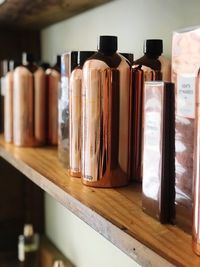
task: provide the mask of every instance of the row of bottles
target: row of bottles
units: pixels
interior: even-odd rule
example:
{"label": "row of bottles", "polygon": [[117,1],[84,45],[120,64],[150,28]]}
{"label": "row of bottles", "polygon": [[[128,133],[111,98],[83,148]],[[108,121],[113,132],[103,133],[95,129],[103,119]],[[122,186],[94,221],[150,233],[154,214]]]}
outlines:
{"label": "row of bottles", "polygon": [[[82,178],[83,183],[90,186],[101,187],[113,187],[127,185],[133,176],[135,180],[141,181],[142,173],[142,148],[143,106],[144,82],[148,80],[161,80],[163,75],[168,79],[170,75],[170,65],[163,64],[160,59],[162,52],[162,40],[147,40],[145,43],[145,56],[133,63],[133,67],[131,69],[131,63],[128,59],[132,60],[129,54],[120,55],[117,51],[117,37],[111,36],[100,36],[98,47],[98,51],[92,55],[86,54],[90,59],[83,58],[86,63],[82,62],[83,68],[79,66],[72,70],[71,74],[68,72],[69,110],[69,136],[65,135],[68,145],[64,154],[66,160],[68,158],[68,165],[71,175]],[[63,82],[61,83],[61,92],[66,85],[62,86]],[[85,53],[80,51],[79,57]],[[66,155],[69,151],[69,159]]]}
{"label": "row of bottles", "polygon": [[[7,91],[9,101],[7,106],[12,107],[9,111],[5,108],[5,112],[12,114],[10,122],[6,115],[5,129],[13,129],[13,135],[10,139],[17,145],[32,146],[45,144],[47,137],[49,143],[54,144],[58,143],[58,156],[73,177],[81,177],[83,184],[96,187],[115,187],[127,185],[131,180],[142,182],[142,206],[144,211],[164,223],[174,222],[185,230],[190,232],[192,227],[192,208],[194,203],[193,233],[195,245],[200,241],[199,220],[200,214],[198,200],[199,193],[198,154],[199,145],[198,138],[199,129],[198,96],[199,72],[198,49],[192,50],[193,44],[197,47],[196,41],[199,37],[199,28],[174,33],[173,40],[172,71],[172,80],[174,84],[170,82],[170,63],[162,56],[163,48],[162,40],[145,40],[144,45],[144,56],[134,61],[131,54],[118,54],[117,36],[99,36],[98,51],[71,51],[62,55],[60,69],[46,70],[46,76],[42,69],[35,66],[29,57],[29,63],[19,67],[11,75],[14,82],[13,89]],[[60,79],[61,89],[46,91],[45,86],[55,88],[54,81],[57,85]],[[46,113],[50,107],[55,107],[54,111],[48,119]],[[193,245],[198,253],[198,246]]]}
{"label": "row of bottles", "polygon": [[52,68],[45,71],[34,63],[34,58],[32,54],[28,53],[29,54],[24,53],[22,63],[20,66],[13,66],[5,76],[5,89],[4,130],[5,141],[9,143],[13,143],[17,146],[39,146],[47,143],[52,144],[57,144],[57,136],[58,128],[57,124],[58,118],[57,111],[58,107],[57,102],[59,88],[60,74],[60,57],[58,57],[56,65]]}

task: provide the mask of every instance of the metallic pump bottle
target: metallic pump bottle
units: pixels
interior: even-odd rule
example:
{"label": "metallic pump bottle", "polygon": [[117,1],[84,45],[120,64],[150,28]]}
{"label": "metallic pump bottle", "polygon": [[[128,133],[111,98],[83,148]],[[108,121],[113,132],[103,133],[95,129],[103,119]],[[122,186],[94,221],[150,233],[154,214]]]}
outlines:
{"label": "metallic pump bottle", "polygon": [[46,134],[46,99],[45,78],[45,74],[42,68],[38,68],[34,63],[34,59],[32,54],[25,54],[25,57],[23,61],[23,65],[16,68],[14,72],[14,82],[13,105],[13,134],[14,144],[18,146],[36,146],[45,144]]}
{"label": "metallic pump bottle", "polygon": [[60,72],[61,56],[58,55],[56,64],[52,68],[48,68],[45,73],[46,73],[46,80],[47,100],[47,118],[48,116],[47,123],[47,140],[48,144],[55,145],[57,145],[58,141],[58,96],[60,85]]}
{"label": "metallic pump bottle", "polygon": [[141,182],[142,180],[142,141],[143,109],[144,83],[146,81],[160,81],[158,80],[170,81],[170,64],[161,55],[163,51],[163,45],[162,40],[158,39],[149,39],[144,41],[144,56],[135,61],[132,68],[132,88],[133,92],[132,115],[132,121],[131,130],[132,128],[131,148],[132,152],[131,153],[132,158],[131,161],[131,175],[132,179]]}
{"label": "metallic pump bottle", "polygon": [[85,61],[95,53],[94,51],[79,51],[78,54],[78,65],[72,72],[70,78],[70,91],[69,96],[70,100],[69,105],[69,122],[70,130],[69,155],[70,160],[69,161],[70,167],[69,165],[70,173],[71,175],[77,177],[81,177],[81,114],[82,110],[81,105],[82,83],[82,67]]}
{"label": "metallic pump bottle", "polygon": [[117,37],[113,36],[100,36],[98,52],[93,55],[90,59],[86,61],[83,68],[82,103],[82,166],[81,171],[82,181],[85,185],[97,187],[114,187],[127,185],[129,181],[129,150],[130,136],[129,132],[130,114],[130,67],[125,58],[116,53],[117,49]]}

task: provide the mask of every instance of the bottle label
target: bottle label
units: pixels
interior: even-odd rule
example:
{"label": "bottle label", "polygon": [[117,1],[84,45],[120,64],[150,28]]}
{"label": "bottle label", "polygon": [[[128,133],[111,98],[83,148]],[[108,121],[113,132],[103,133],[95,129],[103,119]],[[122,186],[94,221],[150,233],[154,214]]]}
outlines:
{"label": "bottle label", "polygon": [[177,108],[176,112],[178,116],[189,118],[192,118],[192,120],[195,116],[195,95],[196,89],[196,75],[194,74],[182,74],[177,76]]}

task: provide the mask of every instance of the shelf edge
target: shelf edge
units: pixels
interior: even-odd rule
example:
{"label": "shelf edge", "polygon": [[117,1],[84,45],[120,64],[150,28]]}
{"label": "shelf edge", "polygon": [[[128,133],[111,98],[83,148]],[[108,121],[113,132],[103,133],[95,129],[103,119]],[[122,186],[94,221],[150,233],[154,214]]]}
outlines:
{"label": "shelf edge", "polygon": [[[129,235],[121,229],[114,225],[103,217],[79,201],[68,193],[52,182],[47,178],[38,172],[23,161],[14,157],[12,154],[8,152],[2,147],[0,147],[0,156],[17,169],[33,182],[50,195],[57,201],[87,224],[97,232],[126,254],[136,262],[144,267],[158,267],[162,266],[169,267],[175,266],[174,265],[134,238]],[[55,198],[55,192],[59,192],[58,193]]]}

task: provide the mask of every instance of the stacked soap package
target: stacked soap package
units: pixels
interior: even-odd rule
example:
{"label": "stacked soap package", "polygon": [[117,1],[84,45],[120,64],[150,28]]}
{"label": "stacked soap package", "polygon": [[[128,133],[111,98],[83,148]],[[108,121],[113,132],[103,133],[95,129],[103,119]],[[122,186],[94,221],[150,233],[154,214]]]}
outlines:
{"label": "stacked soap package", "polygon": [[173,33],[172,64],[172,77],[176,84],[176,166],[176,197],[175,201],[176,205],[176,216],[177,224],[190,232],[192,227],[193,247],[194,251],[200,256],[200,232],[199,228],[200,224],[200,208],[199,204],[200,190],[199,184],[200,180],[199,166],[200,162],[199,153],[200,149],[199,142],[200,124],[199,102],[200,104],[199,91],[200,87],[199,86],[200,53],[199,49],[200,37],[200,26],[186,28]]}
{"label": "stacked soap package", "polygon": [[174,140],[174,84],[169,82],[157,81],[153,81],[151,82],[146,82],[144,88],[144,130],[143,137],[144,141],[143,158],[143,175],[142,189],[143,193],[142,198],[142,207],[145,212],[161,221],[162,223],[173,222],[174,216]]}
{"label": "stacked soap package", "polygon": [[200,37],[200,31],[199,26],[195,28],[190,28],[184,29],[174,32],[173,36],[172,53],[172,79],[175,83],[176,87],[176,133],[175,137],[176,141],[175,169],[176,175],[176,195],[175,199],[176,211],[176,223],[189,232],[191,232],[193,197],[193,174],[194,176],[193,168],[194,146],[194,132],[196,120],[195,110],[197,86],[198,86],[197,80],[200,63],[200,53],[198,49]]}

